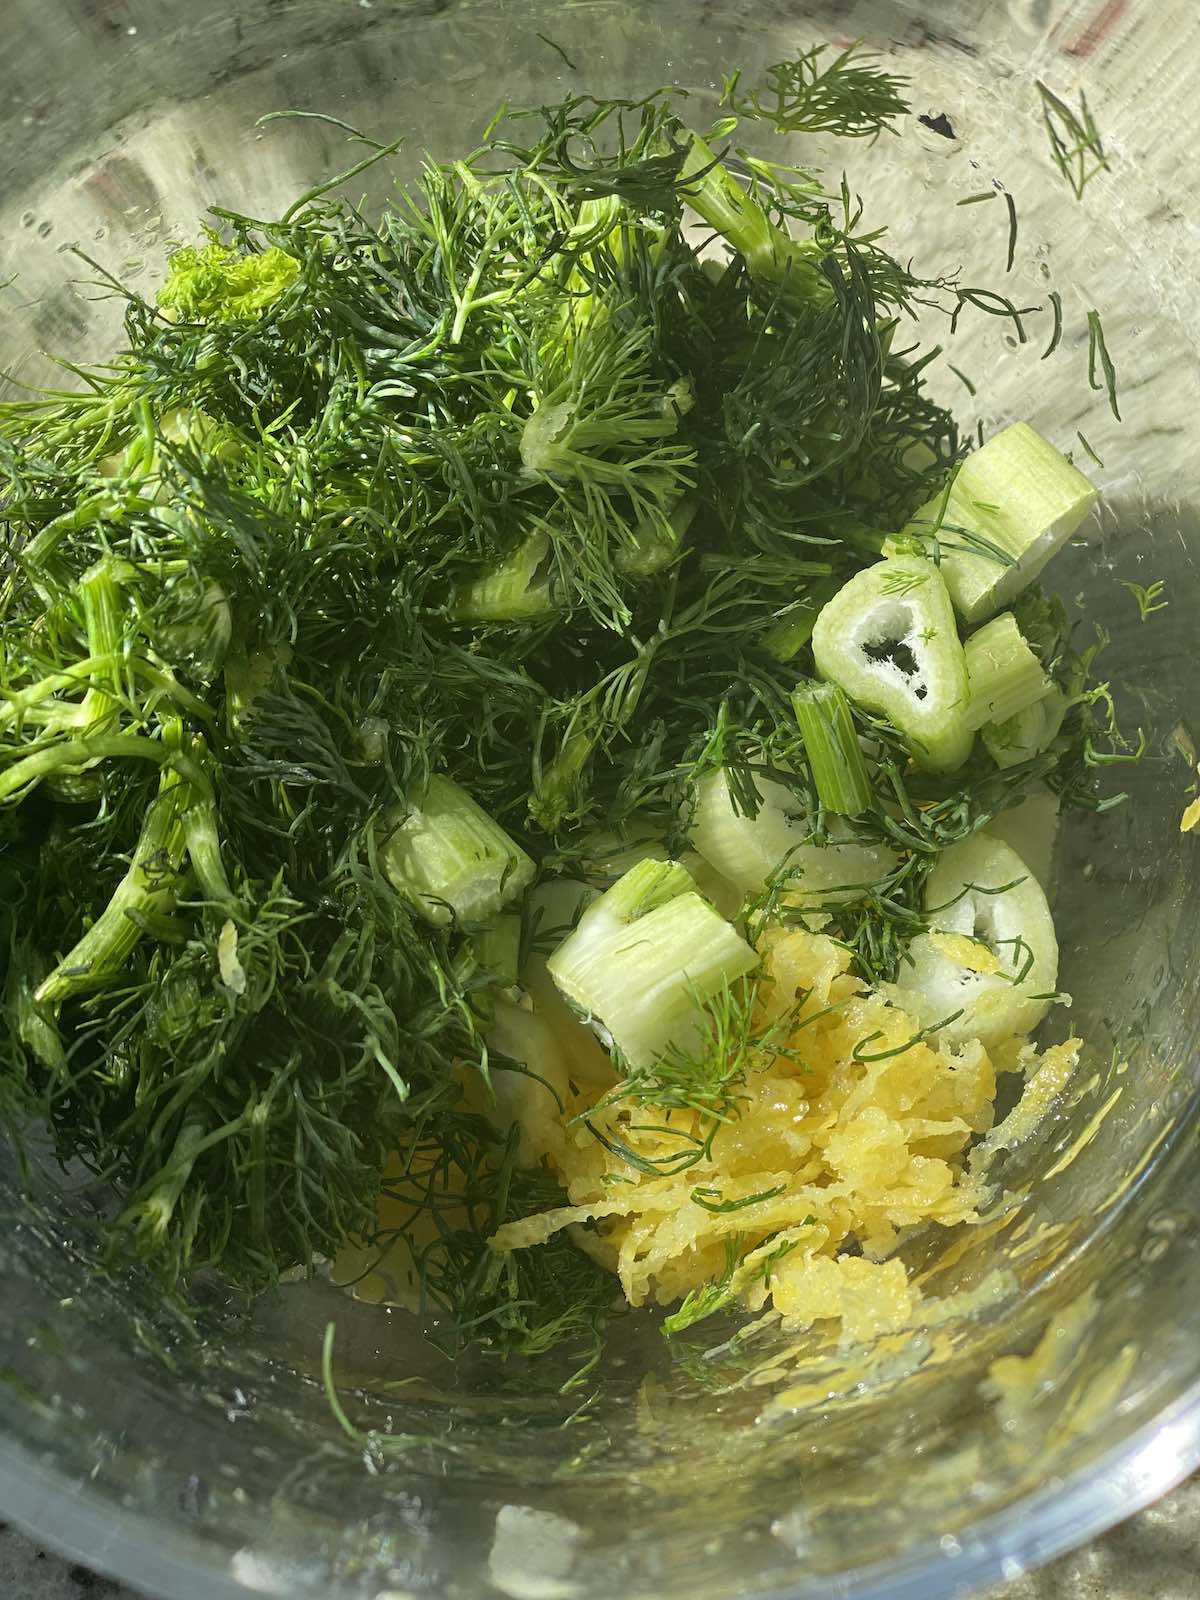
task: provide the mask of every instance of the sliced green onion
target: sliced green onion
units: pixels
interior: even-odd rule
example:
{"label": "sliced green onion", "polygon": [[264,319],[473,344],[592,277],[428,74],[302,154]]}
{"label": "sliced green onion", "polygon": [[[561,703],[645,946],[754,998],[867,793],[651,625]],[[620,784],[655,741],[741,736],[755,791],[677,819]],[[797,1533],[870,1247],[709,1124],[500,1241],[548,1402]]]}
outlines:
{"label": "sliced green onion", "polygon": [[548,534],[539,530],[526,537],[509,555],[481,574],[468,580],[459,587],[452,608],[453,618],[466,621],[522,621],[551,614],[557,609],[551,577],[546,569],[549,546]]}
{"label": "sliced green onion", "polygon": [[[941,570],[955,607],[966,622],[978,622],[1002,608],[1026,587],[1077,529],[1095,503],[1098,491],[1060,452],[1026,423],[1019,422],[999,432],[961,464],[948,490],[923,506],[901,533],[900,541],[937,539],[941,549]],[[972,540],[982,541],[998,550],[1000,559],[969,547]]]}
{"label": "sliced green onion", "polygon": [[828,810],[847,816],[860,815],[871,803],[872,791],[865,760],[845,694],[836,683],[806,682],[793,689],[792,702],[813,779],[822,805]]}
{"label": "sliced green onion", "polygon": [[705,1007],[726,988],[758,966],[758,955],[696,891],[689,873],[677,863],[647,859],[632,868],[614,886],[584,911],[575,930],[551,956],[547,969],[562,994],[579,1011],[604,1028],[631,1068],[648,1067],[667,1053],[699,1048],[705,1035]]}
{"label": "sliced green onion", "polygon": [[420,801],[394,809],[386,818],[381,860],[388,878],[429,921],[442,926],[453,920],[466,928],[478,928],[489,923],[530,885],[535,875],[535,864],[465,791],[443,775],[432,776]]}
{"label": "sliced green onion", "polygon": [[968,757],[974,736],[965,719],[969,693],[966,662],[949,597],[937,566],[919,557],[893,557],[855,574],[820,612],[813,633],[814,660],[822,677],[838,684],[856,704],[886,716],[904,737],[915,762],[937,773],[955,771]]}
{"label": "sliced green onion", "polygon": [[968,638],[964,647],[967,665],[970,693],[966,714],[967,725],[977,731],[987,723],[1003,722],[1025,710],[1048,694],[1052,686],[1037,657],[1024,638],[1012,613],[1006,612],[986,623]]}

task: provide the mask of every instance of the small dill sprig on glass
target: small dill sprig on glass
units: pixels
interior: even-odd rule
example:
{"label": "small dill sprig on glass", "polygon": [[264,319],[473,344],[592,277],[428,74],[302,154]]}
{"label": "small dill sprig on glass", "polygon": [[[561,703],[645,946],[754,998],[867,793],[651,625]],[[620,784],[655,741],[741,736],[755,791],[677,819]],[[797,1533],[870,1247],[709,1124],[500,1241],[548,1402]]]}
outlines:
{"label": "small dill sprig on glass", "polygon": [[1097,126],[1087,103],[1086,95],[1081,91],[1079,109],[1075,110],[1039,80],[1036,85],[1041,101],[1043,121],[1049,141],[1052,159],[1077,200],[1081,199],[1088,183],[1101,172],[1109,169],[1109,160],[1105,152]]}

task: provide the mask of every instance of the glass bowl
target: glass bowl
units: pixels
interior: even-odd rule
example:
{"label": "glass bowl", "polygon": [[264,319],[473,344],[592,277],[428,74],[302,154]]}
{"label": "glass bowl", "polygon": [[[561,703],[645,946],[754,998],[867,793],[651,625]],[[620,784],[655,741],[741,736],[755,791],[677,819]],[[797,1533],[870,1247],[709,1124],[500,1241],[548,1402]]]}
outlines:
{"label": "glass bowl", "polygon": [[[939,1293],[1000,1285],[985,1308],[848,1361],[766,1336],[748,1370],[733,1369],[711,1339],[672,1361],[650,1318],[623,1321],[601,1378],[566,1392],[554,1366],[447,1365],[398,1311],[352,1304],[323,1282],[289,1286],[248,1308],[214,1282],[196,1285],[202,1339],[135,1273],[112,1273],[97,1256],[90,1221],[102,1198],[83,1176],[0,1150],[0,1514],[82,1561],[157,1595],[203,1600],[257,1594],[351,1600],[504,1593],[518,1600],[883,1594],[929,1600],[1024,1570],[1093,1535],[1176,1483],[1200,1461],[1200,1163],[1197,1159],[1200,847],[1178,827],[1192,781],[1176,735],[1195,698],[1200,584],[1194,464],[1200,377],[1191,300],[1200,281],[1194,106],[1200,87],[1200,16],[1191,0],[942,0],[926,7],[897,0],[729,0],[7,0],[0,106],[0,361],[8,386],[44,381],[54,356],[103,358],[118,337],[118,306],[95,296],[71,244],[122,278],[150,287],[171,241],[190,240],[210,203],[267,215],[345,162],[341,133],[319,120],[255,123],[268,110],[315,110],[406,145],[397,166],[410,170],[422,146],[453,155],[475,140],[498,103],[686,85],[709,112],[732,64],[754,70],[804,44],[865,40],[912,80],[915,118],[899,138],[829,152],[891,229],[893,251],[989,285],[1002,278],[1021,306],[1061,295],[1065,337],[1053,360],[1038,361],[1050,313],[1029,315],[1026,347],[1005,318],[963,319],[950,357],[977,380],[971,396],[943,363],[936,381],[967,423],[1027,418],[1064,446],[1081,431],[1100,460],[1101,509],[1059,563],[1059,586],[1111,630],[1128,724],[1145,728],[1148,755],[1121,775],[1131,803],[1099,820],[1072,823],[1059,850],[1057,913],[1072,1023],[1090,1049],[1059,1113],[1002,1170],[1014,1203],[1007,1226],[977,1231],[923,1269]],[[1076,201],[1050,159],[1037,81],[1075,104],[1084,89],[1111,161]],[[337,1382],[352,1423],[390,1441],[364,1453],[338,1426],[320,1382],[321,1332],[338,1318]],[[1122,419],[1089,377],[1086,312],[1098,308],[1119,374]],[[1115,579],[1165,582],[1168,606],[1144,624]],[[951,203],[994,185],[1014,197],[1020,228],[1007,274],[1008,208]]]}

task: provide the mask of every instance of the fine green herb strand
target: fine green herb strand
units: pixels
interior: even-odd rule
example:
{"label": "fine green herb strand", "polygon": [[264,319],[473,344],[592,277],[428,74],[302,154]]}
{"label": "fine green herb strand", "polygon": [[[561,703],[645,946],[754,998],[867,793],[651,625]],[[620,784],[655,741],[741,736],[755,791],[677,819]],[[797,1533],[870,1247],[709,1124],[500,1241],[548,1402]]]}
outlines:
{"label": "fine green herb strand", "polygon": [[1081,90],[1079,111],[1074,110],[1039,80],[1037,86],[1042,106],[1043,121],[1049,140],[1052,160],[1070,187],[1077,200],[1081,199],[1088,182],[1108,167],[1108,161],[1094,120],[1088,107],[1086,97]]}
{"label": "fine green herb strand", "polygon": [[560,57],[569,70],[574,71],[578,70],[577,64],[567,53],[563,47],[554,40],[546,35],[539,32],[535,35]]}
{"label": "fine green herb strand", "polygon": [[758,1192],[735,1200],[723,1200],[719,1189],[709,1187],[692,1189],[691,1196],[693,1203],[714,1214],[728,1214],[774,1198],[786,1192],[786,1185],[781,1184],[771,1189]]}
{"label": "fine green herb strand", "polygon": [[1104,465],[1103,461],[1085,436],[1081,431],[1077,430],[1077,437],[1082,447],[1093,462],[1099,467],[1103,469]]}
{"label": "fine green herb strand", "polygon": [[876,1031],[857,1042],[852,1051],[852,1060],[862,1064],[870,1064],[895,1057],[908,1051],[962,1015],[961,1009],[919,1030],[903,1043],[882,1051],[868,1052],[865,1047],[881,1036],[880,1032]]}
{"label": "fine green herb strand", "polygon": [[1053,322],[1050,340],[1040,359],[1045,359],[1054,353],[1061,340],[1063,328],[1063,311],[1061,297],[1057,291],[1051,290],[1048,295],[1051,304],[1053,315]]}
{"label": "fine green herb strand", "polygon": [[1019,341],[1022,345],[1027,342],[1023,318],[1037,311],[1038,307],[1019,308],[1007,297],[997,292],[978,288],[959,288],[957,292],[958,300],[951,317],[950,330],[952,334],[956,331],[959,317],[964,306],[969,305],[988,314],[1010,318]]}
{"label": "fine green herb strand", "polygon": [[972,397],[976,396],[977,391],[975,386],[971,379],[954,364],[948,363],[949,368],[964,386]]}
{"label": "fine green herb strand", "polygon": [[1005,271],[1010,273],[1014,264],[1018,232],[1018,219],[1016,206],[1013,196],[1006,190],[1004,195],[1008,217],[1008,233]]}
{"label": "fine green herb strand", "polygon": [[337,1390],[333,1369],[333,1362],[336,1333],[336,1324],[332,1321],[326,1324],[323,1335],[321,1364],[322,1382],[329,1408],[340,1428],[351,1441],[362,1448],[368,1444],[367,1437],[353,1424],[345,1410]]}
{"label": "fine green herb strand", "polygon": [[[1089,339],[1088,362],[1088,382],[1091,389],[1096,390],[1105,389],[1113,415],[1120,421],[1120,414],[1117,397],[1117,376],[1115,367],[1106,345],[1099,312],[1093,309],[1089,311],[1087,316]],[[1097,366],[1103,375],[1103,385],[1097,378]]]}
{"label": "fine green herb strand", "polygon": [[966,206],[994,200],[999,191],[990,188],[990,190],[978,192],[963,198],[955,203],[959,206]]}
{"label": "fine green herb strand", "polygon": [[1163,597],[1165,586],[1163,580],[1157,580],[1145,586],[1132,581],[1122,580],[1122,587],[1128,591],[1137,604],[1140,621],[1145,622],[1153,614],[1166,608],[1170,602]]}
{"label": "fine green herb strand", "polygon": [[768,69],[765,90],[739,94],[740,74],[734,74],[725,84],[721,102],[742,118],[768,121],[778,132],[830,133],[849,138],[875,138],[882,130],[892,131],[892,122],[910,109],[904,95],[907,81],[874,65],[875,59],[855,45],[831,58],[827,46],[816,46]]}

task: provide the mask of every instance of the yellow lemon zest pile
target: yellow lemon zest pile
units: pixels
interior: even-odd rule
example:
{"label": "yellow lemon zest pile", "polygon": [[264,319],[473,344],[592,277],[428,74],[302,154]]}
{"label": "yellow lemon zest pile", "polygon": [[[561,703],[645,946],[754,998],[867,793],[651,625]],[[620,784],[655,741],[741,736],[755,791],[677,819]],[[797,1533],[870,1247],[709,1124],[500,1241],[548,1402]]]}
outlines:
{"label": "yellow lemon zest pile", "polygon": [[951,1049],[921,1038],[912,1017],[849,973],[850,954],[828,937],[807,931],[779,931],[766,937],[758,1023],[788,1019],[743,1085],[737,1115],[719,1129],[706,1158],[666,1176],[634,1166],[603,1141],[617,1143],[651,1166],[680,1149],[680,1135],[702,1133],[697,1112],[651,1111],[628,1102],[597,1108],[602,1093],[594,1085],[570,1086],[564,1111],[527,1079],[520,1114],[523,1150],[559,1173],[571,1204],[501,1226],[491,1242],[499,1250],[534,1248],[565,1227],[582,1247],[617,1273],[629,1304],[672,1303],[712,1282],[724,1282],[751,1311],[770,1303],[793,1326],[839,1318],[843,1338],[857,1342],[912,1324],[922,1295],[892,1252],[911,1229],[976,1223],[991,1194],[988,1169],[995,1154],[1025,1138],[1048,1112],[1076,1064],[1078,1039],[1038,1052],[1024,1041],[1005,1041],[998,1065],[1023,1069],[1030,1087],[1006,1122],[992,1130],[996,1079],[993,1061],[978,1040]]}

